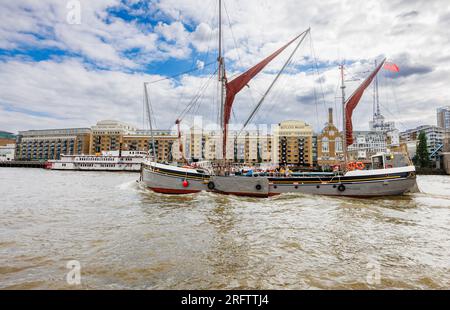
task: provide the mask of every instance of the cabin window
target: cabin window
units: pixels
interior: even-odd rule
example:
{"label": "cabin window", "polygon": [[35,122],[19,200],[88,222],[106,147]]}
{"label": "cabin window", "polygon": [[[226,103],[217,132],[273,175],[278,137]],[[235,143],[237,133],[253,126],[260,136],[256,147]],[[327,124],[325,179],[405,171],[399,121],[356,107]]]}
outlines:
{"label": "cabin window", "polygon": [[383,156],[376,156],[372,157],[372,163],[373,169],[384,169]]}

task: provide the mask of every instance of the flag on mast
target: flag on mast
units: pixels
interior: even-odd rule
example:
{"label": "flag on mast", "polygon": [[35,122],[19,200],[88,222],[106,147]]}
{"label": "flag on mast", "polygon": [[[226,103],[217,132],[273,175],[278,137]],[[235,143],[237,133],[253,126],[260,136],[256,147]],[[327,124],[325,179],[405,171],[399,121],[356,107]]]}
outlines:
{"label": "flag on mast", "polygon": [[384,66],[382,67],[386,70],[394,72],[399,72],[399,67],[394,63],[389,62],[385,62]]}

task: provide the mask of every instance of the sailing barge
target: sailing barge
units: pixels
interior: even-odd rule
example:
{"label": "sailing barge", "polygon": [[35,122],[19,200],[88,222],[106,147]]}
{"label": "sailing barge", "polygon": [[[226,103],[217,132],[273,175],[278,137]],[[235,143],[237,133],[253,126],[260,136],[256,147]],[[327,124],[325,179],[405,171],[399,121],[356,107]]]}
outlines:
{"label": "sailing barge", "polygon": [[141,179],[145,186],[158,193],[171,194],[186,194],[197,193],[201,191],[209,191],[224,194],[255,197],[268,197],[286,193],[314,194],[336,196],[368,197],[400,195],[416,190],[416,176],[414,166],[408,166],[392,168],[387,168],[388,156],[383,154],[372,156],[372,165],[382,165],[383,169],[357,170],[352,171],[320,174],[314,173],[304,173],[299,175],[287,176],[269,172],[250,176],[240,175],[231,175],[223,176],[217,175],[204,168],[178,167],[152,162],[143,163],[141,174]]}
{"label": "sailing barge", "polygon": [[[149,159],[142,164],[140,180],[144,185],[155,192],[167,194],[190,194],[205,191],[242,196],[261,197],[268,197],[285,193],[296,193],[341,196],[368,197],[400,195],[417,190],[415,168],[405,154],[378,154],[372,157],[371,169],[354,169],[352,163],[347,162],[347,146],[353,144],[352,129],[352,114],[365,91],[385,63],[384,59],[347,100],[345,98],[344,67],[341,65],[341,81],[344,133],[344,154],[345,162],[342,170],[334,173],[303,173],[292,175],[281,175],[277,173],[268,172],[245,176],[236,174],[229,170],[224,172],[223,167],[227,167],[226,154],[228,126],[235,97],[262,69],[294,42],[298,42],[295,48],[286,62],[257,105],[258,108],[296,51],[310,31],[306,30],[269,56],[245,72],[230,81],[227,80],[222,49],[221,13],[222,7],[221,0],[219,0],[219,33],[218,70],[221,93],[221,108],[220,112],[223,160],[218,162],[219,169],[211,168],[201,168],[187,165],[180,167],[155,162]],[[403,164],[395,167],[388,162],[396,155],[396,163],[402,162]],[[255,113],[255,109],[245,124],[246,126]],[[146,83],[143,89],[147,97]],[[182,154],[182,145],[180,140],[179,146]],[[180,120],[175,121],[179,128]],[[178,134],[180,139],[181,134],[179,129]],[[157,158],[155,153],[152,158]]]}

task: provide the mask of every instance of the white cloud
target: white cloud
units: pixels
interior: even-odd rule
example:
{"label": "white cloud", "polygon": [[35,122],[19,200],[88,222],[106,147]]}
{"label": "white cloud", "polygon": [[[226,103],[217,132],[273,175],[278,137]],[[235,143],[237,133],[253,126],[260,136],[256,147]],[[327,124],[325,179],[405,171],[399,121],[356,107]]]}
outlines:
{"label": "white cloud", "polygon": [[[170,58],[187,59],[196,51],[215,53],[217,42],[217,0],[162,0],[151,2],[149,10],[142,9],[131,13],[142,16],[161,16],[161,21],[154,27],[110,17],[106,23],[106,9],[114,6],[127,7],[118,0],[96,1],[82,1],[82,25],[70,25],[66,23],[66,2],[57,0],[35,1],[18,0],[3,3],[0,12],[0,49],[21,49],[25,46],[40,47],[56,47],[79,55],[91,63],[110,70],[100,70],[84,63],[80,57],[55,59],[37,62],[21,57],[4,58],[0,65],[0,104],[17,112],[3,111],[0,118],[1,129],[15,131],[19,129],[76,126],[90,126],[99,119],[114,118],[140,125],[142,114],[142,83],[158,77],[132,71],[156,61]],[[365,72],[369,67],[367,61],[385,56],[400,65],[400,75],[394,79],[381,78],[381,97],[385,116],[398,122],[401,129],[424,123],[435,124],[435,107],[449,104],[450,88],[450,38],[448,31],[450,24],[450,6],[447,0],[425,1],[386,0],[382,1],[342,1],[328,0],[317,2],[293,0],[272,1],[266,0],[225,0],[227,10],[224,14],[224,48],[230,77],[268,55],[297,34],[311,26],[315,53],[320,62],[335,63],[345,59],[356,63],[348,68],[348,77],[353,72]],[[339,80],[337,67],[321,69],[324,85],[316,84],[317,75],[291,71],[281,79],[256,119],[276,122],[286,118],[304,119],[319,128],[326,119],[326,107],[339,107],[336,90]],[[206,79],[185,75],[179,83],[167,81],[151,85],[151,94],[161,127],[169,126],[182,108],[197,92]],[[236,99],[235,114],[238,120],[245,120],[245,116],[274,77],[273,69],[280,68],[289,53],[287,49],[268,69],[252,82]],[[370,90],[355,112],[356,128],[366,128],[371,114],[371,95]],[[203,98],[204,114],[214,119],[217,107],[217,88],[210,87]],[[310,41],[306,39],[296,59],[298,64],[307,64],[302,57],[311,55]],[[125,57],[123,53],[135,49],[140,50],[133,59]],[[348,85],[348,94],[357,86],[354,82]],[[47,116],[37,116],[23,111],[34,111]],[[326,106],[321,102],[322,88],[325,94]],[[205,60],[195,59],[198,65]],[[228,27],[228,16],[232,27]]]}

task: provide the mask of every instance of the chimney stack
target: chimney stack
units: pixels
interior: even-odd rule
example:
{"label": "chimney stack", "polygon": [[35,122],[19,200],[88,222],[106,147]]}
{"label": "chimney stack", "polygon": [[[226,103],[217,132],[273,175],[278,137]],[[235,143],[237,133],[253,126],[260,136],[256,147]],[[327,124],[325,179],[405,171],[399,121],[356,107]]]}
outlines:
{"label": "chimney stack", "polygon": [[330,108],[328,110],[329,122],[328,120],[329,124],[333,124],[333,110],[334,109]]}

